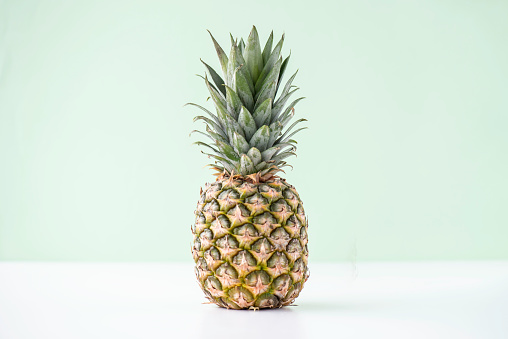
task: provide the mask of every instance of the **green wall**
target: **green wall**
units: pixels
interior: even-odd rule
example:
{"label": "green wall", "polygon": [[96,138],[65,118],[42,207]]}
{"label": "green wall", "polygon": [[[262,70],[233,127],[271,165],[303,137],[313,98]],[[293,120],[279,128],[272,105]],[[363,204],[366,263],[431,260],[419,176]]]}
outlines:
{"label": "green wall", "polygon": [[235,36],[246,36],[254,23],[264,41],[273,27],[277,37],[286,32],[285,55],[291,50],[290,74],[299,68],[296,83],[307,98],[296,107],[297,117],[308,117],[310,130],[300,133],[298,155],[286,177],[300,192],[309,217],[311,260],[441,260],[508,259],[508,26],[506,1],[361,1],[251,2],[249,6],[217,1],[0,1],[0,260],[160,261],[167,260],[190,260],[190,227],[201,184],[214,179],[209,170],[202,167],[208,162],[187,134],[201,124],[191,122],[197,111],[182,105],[189,101],[208,105],[206,88],[195,74],[204,72],[199,57],[217,67],[218,63],[206,28],[227,48],[230,30]]}

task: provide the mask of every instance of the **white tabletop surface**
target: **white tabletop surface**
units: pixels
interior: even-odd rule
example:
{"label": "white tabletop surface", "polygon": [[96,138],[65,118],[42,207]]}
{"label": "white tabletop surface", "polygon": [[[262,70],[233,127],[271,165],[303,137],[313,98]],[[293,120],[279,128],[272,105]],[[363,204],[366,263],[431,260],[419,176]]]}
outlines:
{"label": "white tabletop surface", "polygon": [[0,339],[60,339],[199,338],[203,339],[224,338],[440,338],[452,339],[483,338],[487,339],[508,338],[508,262],[402,263],[316,264],[310,263],[311,275],[295,306],[273,310],[251,311],[226,310],[210,304],[202,304],[205,300],[195,280],[192,264],[122,263],[103,264],[81,263],[14,263],[2,262],[0,266]]}

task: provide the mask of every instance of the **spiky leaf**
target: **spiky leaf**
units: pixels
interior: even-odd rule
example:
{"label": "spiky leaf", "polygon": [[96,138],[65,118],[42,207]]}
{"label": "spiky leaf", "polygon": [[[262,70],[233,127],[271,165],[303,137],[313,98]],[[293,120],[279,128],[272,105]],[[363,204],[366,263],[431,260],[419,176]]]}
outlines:
{"label": "spiky leaf", "polygon": [[244,38],[241,38],[239,43],[238,46],[241,54],[243,54],[245,49],[245,43],[243,39]]}
{"label": "spiky leaf", "polygon": [[254,106],[254,110],[256,110],[265,100],[269,98],[273,98],[274,90],[275,92],[276,82],[274,81],[266,86],[259,94],[258,98],[256,99],[256,103]]}
{"label": "spiky leaf", "polygon": [[223,131],[222,127],[220,126],[212,120],[206,117],[202,116],[197,116],[192,120],[195,122],[198,120],[202,120],[210,126],[218,133],[225,138],[227,138],[227,134]]}
{"label": "spiky leaf", "polygon": [[256,171],[261,171],[266,169],[269,168],[270,164],[267,163],[263,161],[264,162],[262,162],[257,165],[256,166]]}
{"label": "spiky leaf", "polygon": [[245,175],[247,175],[255,172],[255,168],[254,164],[250,158],[245,154],[242,154],[240,160],[240,174]]}
{"label": "spiky leaf", "polygon": [[254,86],[254,82],[252,78],[249,70],[247,66],[246,67],[246,62],[243,56],[238,47],[236,47],[237,52],[236,55],[237,63],[237,67],[242,66],[240,70],[245,78],[247,85],[248,85],[251,92],[254,93],[255,89]]}
{"label": "spiky leaf", "polygon": [[206,153],[217,162],[211,165],[215,170],[246,175],[259,173],[252,177],[253,180],[269,178],[271,172],[288,165],[283,159],[294,154],[296,141],[290,138],[303,129],[294,127],[306,119],[301,119],[294,123],[282,134],[285,124],[291,121],[294,115],[293,107],[300,99],[296,100],[286,108],[286,104],[289,98],[297,89],[292,84],[296,73],[287,81],[281,94],[274,100],[290,58],[282,58],[281,52],[284,39],[284,34],[274,48],[273,31],[268,39],[262,52],[256,28],[254,26],[246,44],[240,38],[239,42],[231,35],[231,53],[227,56],[212,35],[210,34],[216,50],[224,76],[219,75],[210,65],[202,61],[206,68],[205,82],[217,112],[213,113],[200,106],[193,104],[207,113],[211,119],[199,115],[195,120],[204,120],[206,127],[206,133],[195,131],[211,139],[214,143],[199,141],[195,144],[209,148],[212,154]]}
{"label": "spiky leaf", "polygon": [[238,119],[238,113],[239,113],[242,106],[242,102],[238,96],[235,91],[228,86],[224,86],[226,87],[226,98],[228,111],[230,112],[233,117],[233,118]]}
{"label": "spiky leaf", "polygon": [[286,103],[288,99],[292,96],[292,94],[299,90],[299,88],[295,86],[290,87],[293,88],[292,90],[283,96],[280,96],[278,100],[275,103],[272,112],[280,113],[280,112]]}
{"label": "spiky leaf", "polygon": [[234,139],[233,138],[233,132],[235,132],[243,136],[244,136],[244,132],[243,128],[239,125],[239,123],[228,115],[227,115],[223,118],[225,118],[227,127],[227,131],[229,139],[230,140]]}
{"label": "spiky leaf", "polygon": [[211,158],[215,159],[220,162],[228,164],[233,165],[233,161],[232,163],[231,160],[230,160],[214,154],[207,153],[203,151],[200,151],[204,154],[208,155],[209,158]]}
{"label": "spiky leaf", "polygon": [[279,74],[279,78],[276,90],[276,94],[277,92],[279,87],[282,82],[282,79],[285,73],[285,71],[287,68],[288,62],[289,64],[290,54],[289,56],[285,58],[281,66],[280,72]]}
{"label": "spiky leaf", "polygon": [[247,67],[251,75],[252,79],[255,84],[263,67],[263,60],[258,33],[255,27],[253,27],[249,36],[247,42],[244,53]]}
{"label": "spiky leaf", "polygon": [[262,161],[267,161],[271,160],[272,156],[279,150],[280,150],[280,147],[275,146],[267,149],[261,153],[262,159]]}
{"label": "spiky leaf", "polygon": [[254,147],[258,148],[261,152],[265,150],[269,141],[270,137],[270,128],[266,125],[264,125],[255,132],[249,143],[252,147]]}
{"label": "spiky leaf", "polygon": [[273,30],[272,30],[268,39],[266,43],[262,53],[263,59],[263,64],[266,65],[266,63],[270,56],[272,48],[273,40]]}
{"label": "spiky leaf", "polygon": [[219,103],[220,102],[225,108],[226,106],[226,102],[225,97],[221,95],[217,89],[209,82],[207,76],[205,76],[204,79],[210,94],[210,96],[215,103]]}
{"label": "spiky leaf", "polygon": [[226,96],[226,92],[224,87],[225,83],[221,76],[211,67],[206,63],[202,60],[200,59],[207,69],[218,90],[225,96]]}
{"label": "spiky leaf", "polygon": [[234,80],[236,92],[243,103],[242,104],[250,110],[252,110],[254,106],[254,99],[251,91],[248,84],[248,81],[242,72],[238,71],[241,66],[235,71]]}
{"label": "spiky leaf", "polygon": [[288,142],[291,137],[300,131],[305,130],[303,129],[308,129],[308,127],[304,127],[296,130],[290,134],[286,136],[284,136],[279,139],[281,139],[280,144]]}
{"label": "spiky leaf", "polygon": [[246,107],[242,107],[238,118],[238,122],[242,129],[244,130],[246,139],[250,140],[256,131],[257,127],[254,119]]}
{"label": "spiky leaf", "polygon": [[271,112],[272,100],[273,99],[269,98],[264,101],[264,102],[260,104],[258,108],[254,111],[253,116],[254,119],[257,127],[260,127],[264,125],[268,125],[270,122],[271,116]]}
{"label": "spiky leaf", "polygon": [[227,56],[220,45],[218,43],[213,36],[210,31],[208,31],[211,37],[219,59],[223,73],[224,77],[227,77],[227,70],[228,58]]}
{"label": "spiky leaf", "polygon": [[191,105],[199,108],[205,112],[212,117],[213,120],[218,124],[220,124],[220,122],[217,116],[205,108],[201,106],[194,103],[188,103],[183,106]]}
{"label": "spiky leaf", "polygon": [[199,141],[197,141],[192,144],[194,144],[202,146],[204,146],[211,149],[218,154],[220,154],[219,150],[213,147],[206,143]]}
{"label": "spiky leaf", "polygon": [[296,156],[296,154],[294,152],[289,151],[281,153],[273,158],[273,159],[275,162],[276,163],[290,156]]}
{"label": "spiky leaf", "polygon": [[[304,97],[302,97],[295,100],[289,105],[286,108],[282,114],[278,114],[277,116],[273,117],[273,110],[275,110],[275,107],[272,111],[272,119],[275,120],[284,121],[291,113],[295,107],[296,104],[302,100],[306,98]],[[285,123],[282,124],[285,125]]]}
{"label": "spiky leaf", "polygon": [[270,132],[270,137],[268,142],[267,147],[272,147],[275,142],[276,139],[280,137],[280,134],[283,128],[282,122],[281,124],[279,121],[272,123],[269,128]]}
{"label": "spiky leaf", "polygon": [[289,127],[288,127],[284,133],[276,142],[279,143],[285,138],[286,138],[290,131],[298,124],[302,122],[308,121],[306,120],[308,119],[301,118],[296,121]]}
{"label": "spiky leaf", "polygon": [[224,142],[227,142],[227,138],[225,134],[224,137],[222,134],[216,133],[215,132],[211,130],[211,129],[207,124],[206,129],[207,133],[215,140],[220,140]]}
{"label": "spiky leaf", "polygon": [[236,132],[234,132],[233,135],[232,145],[238,154],[247,153],[250,147],[249,143],[246,141],[244,137]]}
{"label": "spiky leaf", "polygon": [[280,111],[289,97],[295,90],[293,90],[290,94],[289,92],[291,88],[291,85],[298,72],[298,69],[290,78],[286,83],[286,84],[282,92],[279,97],[279,98],[275,103],[273,108],[277,107],[277,113],[280,112]]}
{"label": "spiky leaf", "polygon": [[232,146],[227,143],[217,140],[216,143],[219,148],[220,152],[226,156],[228,158],[234,161],[238,161],[239,159],[240,158],[238,153],[236,152],[235,151]]}
{"label": "spiky leaf", "polygon": [[[258,91],[262,88],[265,79],[276,66],[274,66],[279,59],[284,39],[284,34],[280,41],[275,47],[273,51],[265,63],[264,67],[256,83],[255,89]],[[279,79],[280,65],[279,66],[276,74],[277,80]],[[280,62],[282,66],[282,59]],[[268,81],[273,81],[272,79]]]}
{"label": "spiky leaf", "polygon": [[215,141],[215,137],[214,139],[211,135],[198,130],[193,130],[189,133],[189,137],[190,136],[195,133],[201,134],[202,135],[214,141]]}
{"label": "spiky leaf", "polygon": [[257,148],[253,147],[248,150],[247,154],[256,166],[260,163],[262,159],[262,155],[260,151]]}
{"label": "spiky leaf", "polygon": [[232,45],[229,57],[229,59],[227,67],[227,74],[228,72],[227,78],[228,82],[227,84],[231,86],[233,84],[234,78],[235,73],[238,67],[242,65],[240,60],[239,59],[239,50],[235,42],[233,41],[232,40]]}
{"label": "spiky leaf", "polygon": [[[278,143],[277,146],[278,147],[281,149],[274,154],[276,155],[285,149],[289,147],[290,149],[290,151],[295,151],[297,148],[293,143],[289,142],[285,143]],[[293,141],[295,140],[290,140]]]}
{"label": "spiky leaf", "polygon": [[270,95],[268,97],[274,98],[275,94],[275,89],[277,84],[280,68],[282,61],[281,57],[274,65],[271,69],[269,73],[261,84],[260,88],[259,97],[255,98],[258,100],[262,100],[262,96],[268,86],[273,86],[270,91],[266,92],[266,95]]}

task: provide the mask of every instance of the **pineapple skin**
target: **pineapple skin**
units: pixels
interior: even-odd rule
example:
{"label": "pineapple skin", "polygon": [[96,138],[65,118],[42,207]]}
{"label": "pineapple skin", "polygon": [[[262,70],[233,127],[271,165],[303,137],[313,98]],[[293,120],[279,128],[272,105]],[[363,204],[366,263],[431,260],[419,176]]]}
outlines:
{"label": "pineapple skin", "polygon": [[219,179],[211,184],[207,184],[201,194],[195,213],[196,220],[192,227],[193,238],[192,253],[196,265],[195,270],[198,282],[208,300],[223,308],[238,309],[277,308],[292,304],[301,291],[309,275],[308,266],[308,226],[302,203],[296,190],[283,179],[276,177],[268,182],[252,183],[236,178]]}

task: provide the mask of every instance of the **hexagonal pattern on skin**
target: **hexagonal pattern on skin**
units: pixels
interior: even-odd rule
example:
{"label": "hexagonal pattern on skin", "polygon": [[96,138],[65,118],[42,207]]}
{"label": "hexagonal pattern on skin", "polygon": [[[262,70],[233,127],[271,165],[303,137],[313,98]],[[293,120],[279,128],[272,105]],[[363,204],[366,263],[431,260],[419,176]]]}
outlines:
{"label": "hexagonal pattern on skin", "polygon": [[300,293],[308,277],[307,222],[302,203],[296,190],[283,179],[276,178],[269,182],[255,184],[240,180],[223,179],[205,186],[195,212],[196,220],[192,228],[194,239],[192,251],[197,279],[207,299],[221,307],[233,309],[272,308],[290,305]]}

